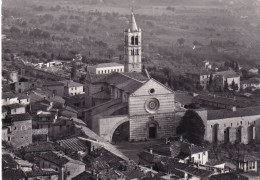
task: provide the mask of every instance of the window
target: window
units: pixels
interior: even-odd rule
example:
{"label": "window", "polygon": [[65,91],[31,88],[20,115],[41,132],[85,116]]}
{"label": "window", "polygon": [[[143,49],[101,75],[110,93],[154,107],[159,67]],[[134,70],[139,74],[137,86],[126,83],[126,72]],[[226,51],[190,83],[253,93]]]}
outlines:
{"label": "window", "polygon": [[73,90],[73,88],[70,89]]}
{"label": "window", "polygon": [[203,155],[206,155],[206,152],[203,152]]}
{"label": "window", "polygon": [[198,159],[200,159],[200,154],[198,154]]}
{"label": "window", "polygon": [[29,99],[27,97],[27,102],[29,102]]}
{"label": "window", "polygon": [[10,141],[10,137],[8,135],[8,141]]}
{"label": "window", "polygon": [[231,125],[232,127],[232,122]]}
{"label": "window", "polygon": [[133,35],[131,38],[131,44],[134,45],[135,37]]}
{"label": "window", "polygon": [[75,87],[75,90],[77,90],[77,87]]}
{"label": "window", "polygon": [[242,121],[240,121],[241,126],[242,125]]}
{"label": "window", "polygon": [[155,92],[155,89],[153,88],[149,90],[149,93],[152,94]]}
{"label": "window", "polygon": [[135,39],[135,45],[138,45],[138,36],[136,36]]}
{"label": "window", "polygon": [[226,127],[226,124],[224,124],[224,127]]}
{"label": "window", "polygon": [[18,128],[14,127],[14,131],[15,130]]}
{"label": "window", "polygon": [[70,175],[70,171],[68,171],[67,173],[68,177]]}

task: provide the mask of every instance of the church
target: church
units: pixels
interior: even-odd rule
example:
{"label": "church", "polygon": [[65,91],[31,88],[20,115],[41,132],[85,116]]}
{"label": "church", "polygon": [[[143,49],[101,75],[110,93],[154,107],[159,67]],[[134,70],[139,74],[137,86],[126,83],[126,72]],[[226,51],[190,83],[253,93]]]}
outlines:
{"label": "church", "polygon": [[127,130],[128,135],[127,139],[131,141],[154,139],[158,138],[167,137],[175,135],[175,130],[184,112],[176,113],[176,109],[173,91],[159,82],[151,78],[146,70],[142,65],[142,54],[141,47],[142,43],[141,36],[141,29],[137,26],[133,12],[132,13],[129,28],[124,31],[124,71],[113,68],[113,63],[106,63],[104,66],[100,65],[99,66],[105,67],[101,73],[88,72],[85,82],[85,90],[86,94],[85,99],[87,109],[83,111],[85,121],[92,130],[109,141],[112,141],[113,136],[117,129],[122,128]]}

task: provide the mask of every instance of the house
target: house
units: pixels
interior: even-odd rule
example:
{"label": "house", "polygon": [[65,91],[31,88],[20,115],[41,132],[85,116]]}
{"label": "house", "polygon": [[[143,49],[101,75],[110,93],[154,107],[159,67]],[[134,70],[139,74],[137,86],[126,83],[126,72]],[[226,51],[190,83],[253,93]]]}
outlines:
{"label": "house", "polygon": [[17,104],[12,104],[4,106],[3,108],[7,110],[9,112],[6,114],[22,114],[26,113],[26,106],[21,104],[15,103]]}
{"label": "house", "polygon": [[101,63],[103,64],[98,64],[93,66],[89,66],[87,67],[87,71],[94,74],[109,74],[113,72],[124,72],[124,65],[117,63]]}
{"label": "house", "polygon": [[36,82],[33,82],[28,79],[21,77],[23,78],[18,79],[20,80],[14,84],[15,88],[15,92],[18,93],[22,93],[28,90],[32,89],[36,87]]}
{"label": "house", "polygon": [[213,79],[215,75],[212,71],[204,70],[200,70],[202,71],[194,72],[190,72],[186,73],[186,77],[192,80],[195,86],[200,85],[204,90],[206,89],[208,84],[209,84],[210,76],[211,76],[211,74]]}
{"label": "house", "polygon": [[64,85],[64,96],[72,96],[80,94],[84,94],[84,90],[83,87],[84,85],[73,81],[67,80],[63,81],[59,81],[62,82]]}
{"label": "house", "polygon": [[3,92],[2,95],[2,99],[1,103],[2,101],[2,106],[4,105],[8,105],[12,104],[19,103],[18,97],[19,96],[11,92]]}
{"label": "house", "polygon": [[21,94],[19,94],[18,97],[19,104],[27,105],[30,104],[30,99],[28,95],[27,93],[27,95]]}
{"label": "house", "polygon": [[40,163],[40,168],[49,168],[53,169],[59,173],[58,178],[58,180],[72,179],[74,177],[80,174],[85,171],[85,165],[83,162],[76,160],[73,159],[65,155],[53,152],[45,152],[47,153],[42,153],[39,155]]}
{"label": "house", "polygon": [[52,169],[47,169],[43,168],[41,169],[32,164],[27,161],[19,159],[15,157],[15,159],[9,154],[4,154],[2,155],[3,161],[3,175],[2,173],[3,179],[7,179],[32,180],[37,179],[42,180],[49,179],[58,180],[58,172]]}
{"label": "house", "polygon": [[229,90],[232,90],[232,83],[234,82],[235,86],[236,84],[238,88],[237,90],[240,90],[240,75],[235,72],[236,71],[230,70],[226,70],[228,71],[219,71],[214,73],[216,74],[214,78],[216,81],[216,82],[218,89],[219,89],[223,90],[225,87],[225,83],[227,83]]}
{"label": "house", "polygon": [[47,81],[49,82],[45,82],[43,85],[43,87],[49,90],[50,90],[56,95],[63,97],[64,95],[64,85],[65,87],[64,83],[57,81]]}
{"label": "house", "polygon": [[177,159],[179,159],[179,162],[186,163],[193,163],[205,165],[208,161],[208,151],[206,148],[192,144],[186,141],[176,141],[172,143],[170,148],[171,152],[171,156]]}
{"label": "house", "polygon": [[237,169],[240,170],[242,170],[244,172],[257,172],[257,162],[259,159],[253,156],[246,154],[247,155],[242,155],[238,157],[238,165]]}
{"label": "house", "polygon": [[8,115],[5,120],[4,118],[3,125],[7,126],[9,130],[8,137],[8,142],[12,144],[15,148],[19,148],[30,144],[32,143],[32,117],[27,113],[23,113],[25,114],[18,114]]}
{"label": "house", "polygon": [[165,172],[171,175],[176,176],[176,179],[183,179],[200,180],[205,180],[209,178],[214,172],[199,168],[197,168],[188,164],[187,164],[176,162],[172,160],[163,160],[158,163],[157,164],[159,171]]}
{"label": "house", "polygon": [[260,89],[260,78],[250,78],[250,79],[242,81],[241,82],[241,89],[246,90],[244,89],[251,88],[253,90]]}
{"label": "house", "polygon": [[71,135],[75,133],[75,127],[73,122],[70,118],[64,117],[57,117],[59,118],[53,120],[55,121],[53,122],[48,130],[48,134],[49,138],[53,140],[54,139],[59,139],[70,136]]}

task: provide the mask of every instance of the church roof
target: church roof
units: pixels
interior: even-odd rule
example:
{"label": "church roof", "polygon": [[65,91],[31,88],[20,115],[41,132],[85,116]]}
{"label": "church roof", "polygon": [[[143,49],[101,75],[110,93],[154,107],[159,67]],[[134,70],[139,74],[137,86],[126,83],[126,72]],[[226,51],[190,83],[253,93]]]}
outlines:
{"label": "church roof", "polygon": [[102,64],[98,64],[93,67],[100,68],[113,67],[124,66],[124,65],[117,63],[100,63]]}
{"label": "church roof", "polygon": [[229,118],[236,117],[252,116],[256,115],[260,115],[260,106],[255,106],[257,107],[238,108],[237,107],[236,111],[232,111],[227,109],[213,110],[208,110],[208,120],[213,120]]}
{"label": "church roof", "polygon": [[138,29],[135,19],[133,12],[132,12],[131,16],[130,29],[132,32],[137,31],[138,31]]}

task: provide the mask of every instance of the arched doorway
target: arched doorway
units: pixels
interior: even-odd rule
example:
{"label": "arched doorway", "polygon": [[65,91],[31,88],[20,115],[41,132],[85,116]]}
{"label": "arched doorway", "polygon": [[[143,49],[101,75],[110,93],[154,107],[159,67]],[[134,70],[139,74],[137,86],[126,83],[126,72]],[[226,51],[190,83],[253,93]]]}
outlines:
{"label": "arched doorway", "polygon": [[212,132],[212,141],[215,143],[219,142],[218,141],[218,135],[219,131],[218,133],[219,129],[219,125],[218,124],[214,124],[216,125],[213,125]]}
{"label": "arched doorway", "polygon": [[152,139],[156,138],[157,136],[157,125],[154,123],[150,123],[149,126],[149,138]]}
{"label": "arched doorway", "polygon": [[224,141],[225,143],[229,143],[230,141],[230,127],[229,127],[225,129],[224,132]]}
{"label": "arched doorway", "polygon": [[112,142],[116,143],[124,141],[128,141],[129,139],[129,124],[130,124],[128,120],[127,122],[125,122],[118,126],[114,132],[112,138]]}

